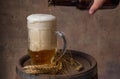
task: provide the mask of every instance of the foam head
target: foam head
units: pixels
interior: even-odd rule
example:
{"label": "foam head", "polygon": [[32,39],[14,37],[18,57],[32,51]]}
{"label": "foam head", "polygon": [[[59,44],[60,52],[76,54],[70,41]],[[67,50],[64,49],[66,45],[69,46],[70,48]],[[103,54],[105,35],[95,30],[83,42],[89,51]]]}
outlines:
{"label": "foam head", "polygon": [[54,49],[57,45],[56,41],[57,43],[57,41],[55,33],[56,29],[56,17],[52,15],[46,14],[33,14],[27,17],[28,25],[27,24],[28,28],[29,41],[30,45],[29,43],[29,49],[32,51],[38,51],[47,49],[51,50],[49,49]]}
{"label": "foam head", "polygon": [[52,21],[56,20],[56,17],[52,15],[48,14],[33,14],[27,17],[28,22],[32,23],[35,22],[41,22],[48,21]]}

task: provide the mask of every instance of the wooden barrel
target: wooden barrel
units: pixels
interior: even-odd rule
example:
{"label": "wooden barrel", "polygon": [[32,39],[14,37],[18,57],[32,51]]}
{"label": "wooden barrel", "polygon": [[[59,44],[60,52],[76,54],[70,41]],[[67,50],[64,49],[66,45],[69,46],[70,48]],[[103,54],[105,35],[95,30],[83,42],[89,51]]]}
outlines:
{"label": "wooden barrel", "polygon": [[67,73],[69,74],[60,74],[54,75],[42,74],[36,75],[26,74],[23,69],[22,66],[23,68],[24,64],[31,58],[27,55],[26,55],[19,59],[19,60],[16,67],[17,78],[15,79],[98,79],[97,72],[97,64],[95,59],[91,56],[85,53],[78,51],[71,50],[67,50],[68,53],[71,52],[73,58],[78,59],[83,66],[84,67],[81,71],[77,72],[71,69],[68,70],[71,70]]}

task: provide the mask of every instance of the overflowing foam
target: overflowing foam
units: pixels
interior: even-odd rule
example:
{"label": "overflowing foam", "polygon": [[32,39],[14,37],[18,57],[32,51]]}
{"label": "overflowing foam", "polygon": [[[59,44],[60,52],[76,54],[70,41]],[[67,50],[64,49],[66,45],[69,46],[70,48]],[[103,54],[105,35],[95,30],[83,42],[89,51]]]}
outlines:
{"label": "overflowing foam", "polygon": [[29,16],[28,15],[27,20],[30,22],[34,22],[39,21],[40,22],[47,21],[51,21],[56,19],[56,17],[52,15],[48,14],[33,14]]}

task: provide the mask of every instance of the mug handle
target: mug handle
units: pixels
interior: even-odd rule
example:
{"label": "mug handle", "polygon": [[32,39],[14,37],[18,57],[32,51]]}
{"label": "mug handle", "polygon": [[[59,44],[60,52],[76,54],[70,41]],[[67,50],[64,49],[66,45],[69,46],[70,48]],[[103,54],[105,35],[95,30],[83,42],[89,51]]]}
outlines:
{"label": "mug handle", "polygon": [[64,45],[63,43],[63,47],[61,51],[62,51],[62,55],[61,53],[60,57],[57,57],[59,58],[55,61],[59,61],[66,52],[67,42],[65,37],[64,32],[60,31],[56,31],[56,34],[62,38]]}

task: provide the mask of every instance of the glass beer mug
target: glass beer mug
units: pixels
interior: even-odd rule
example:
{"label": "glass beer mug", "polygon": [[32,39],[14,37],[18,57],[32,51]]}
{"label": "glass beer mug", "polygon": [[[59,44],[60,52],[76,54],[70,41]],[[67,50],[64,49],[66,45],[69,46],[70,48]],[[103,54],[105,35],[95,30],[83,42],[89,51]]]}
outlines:
{"label": "glass beer mug", "polygon": [[61,38],[62,37],[64,43],[61,56],[57,59],[59,59],[64,55],[66,47],[66,40],[64,35],[63,32],[57,31],[56,30],[56,17],[52,15],[46,14],[33,14],[27,17],[28,36],[28,51],[31,58],[32,65],[33,64],[37,65],[44,64],[50,64],[52,63],[52,59],[55,55],[57,51],[57,36],[58,34]]}

